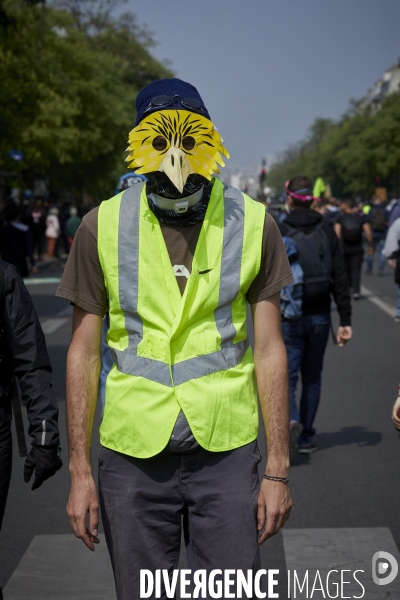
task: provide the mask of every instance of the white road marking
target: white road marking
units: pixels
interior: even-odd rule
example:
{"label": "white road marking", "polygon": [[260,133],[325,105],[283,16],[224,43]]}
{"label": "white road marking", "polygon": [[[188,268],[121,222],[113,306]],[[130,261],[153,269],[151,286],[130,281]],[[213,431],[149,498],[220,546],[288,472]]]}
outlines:
{"label": "white road marking", "polygon": [[365,286],[361,286],[361,291],[362,295],[366,296],[368,300],[374,304],[391,317],[395,319],[396,313],[396,308],[392,305],[382,300],[375,294],[367,288]]}
{"label": "white road marking", "polygon": [[24,282],[26,286],[34,285],[47,284],[51,284],[58,283],[62,280],[58,277],[44,277],[42,278],[28,278],[24,279]]}
{"label": "white road marking", "polygon": [[49,335],[53,333],[61,327],[67,324],[70,320],[71,319],[65,317],[63,318],[50,318],[43,320],[41,324],[42,326],[43,331],[45,335]]}
{"label": "white road marking", "polygon": [[[379,528],[341,528],[319,529],[282,529],[287,570],[291,571],[291,593],[290,598],[298,598],[363,597],[367,600],[383,600],[387,598],[400,598],[400,576],[387,585],[376,585],[372,579],[372,561],[374,554],[380,551],[389,552],[400,564],[400,555],[392,536],[390,529],[385,527]],[[306,575],[308,569],[308,596],[305,589],[301,592],[296,584],[296,596],[293,591],[294,570],[301,584]],[[318,570],[325,592],[325,597],[320,590],[311,595],[311,590],[317,576]],[[343,592],[337,597],[336,593],[335,582],[340,582],[341,574],[344,581]],[[326,592],[328,572],[332,570],[338,570],[330,575],[328,581],[331,596]],[[356,577],[365,589],[366,594],[362,596],[362,588],[353,575],[358,570]],[[317,580],[316,588],[320,588],[320,584]]]}
{"label": "white road marking", "polygon": [[[400,595],[400,575],[389,585],[376,585],[372,579],[372,558],[377,551],[389,552],[400,564],[400,555],[389,528],[282,529],[286,566],[291,574],[291,595],[286,597],[299,599],[308,598],[349,598],[362,597],[366,600],[398,599]],[[71,534],[63,535],[36,535],[4,590],[6,600],[116,600],[111,566],[103,534],[98,536],[102,541],[93,554]],[[293,593],[293,573],[295,569],[299,582],[302,582],[308,569],[308,596],[305,591]],[[311,592],[318,570],[325,594],[320,591]],[[339,580],[341,570],[343,582],[343,593],[336,591],[335,582]],[[340,574],[332,573],[328,581],[330,597],[326,591],[327,573],[336,569]],[[358,570],[356,577],[365,589],[366,594],[362,595],[362,587],[354,578],[353,573]],[[280,572],[277,579],[284,578],[286,573]],[[181,556],[179,568],[185,567]],[[268,569],[268,564],[262,564],[262,568]]]}
{"label": "white road marking", "polygon": [[7,600],[115,600],[116,597],[111,565],[105,541],[104,535],[99,535],[101,542],[94,553],[90,552],[81,541],[71,534],[64,535],[43,535],[35,536],[5,588],[4,595]]}

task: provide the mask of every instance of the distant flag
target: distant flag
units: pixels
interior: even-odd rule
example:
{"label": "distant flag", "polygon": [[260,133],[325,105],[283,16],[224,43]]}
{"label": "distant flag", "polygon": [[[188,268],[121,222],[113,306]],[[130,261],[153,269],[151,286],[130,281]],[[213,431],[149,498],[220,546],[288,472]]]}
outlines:
{"label": "distant flag", "polygon": [[326,189],[326,185],[321,177],[318,177],[315,182],[313,190],[313,194],[316,198],[320,198],[320,196],[324,193]]}

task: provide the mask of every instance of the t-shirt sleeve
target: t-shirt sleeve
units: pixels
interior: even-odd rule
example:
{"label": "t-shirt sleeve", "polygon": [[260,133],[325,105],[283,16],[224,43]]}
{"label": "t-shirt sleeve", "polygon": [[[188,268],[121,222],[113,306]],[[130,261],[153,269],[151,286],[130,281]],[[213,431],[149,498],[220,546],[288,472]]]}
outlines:
{"label": "t-shirt sleeve", "polygon": [[86,215],[76,233],[60,284],[55,295],[64,298],[83,309],[93,314],[103,317],[107,309],[108,303],[103,273],[99,259],[97,245],[97,226],[98,208],[95,208]]}
{"label": "t-shirt sleeve", "polygon": [[293,281],[291,269],[280,231],[274,219],[266,212],[264,227],[262,251],[260,271],[250,286],[246,295],[247,299],[250,304],[254,304],[267,299],[279,291],[284,287]]}

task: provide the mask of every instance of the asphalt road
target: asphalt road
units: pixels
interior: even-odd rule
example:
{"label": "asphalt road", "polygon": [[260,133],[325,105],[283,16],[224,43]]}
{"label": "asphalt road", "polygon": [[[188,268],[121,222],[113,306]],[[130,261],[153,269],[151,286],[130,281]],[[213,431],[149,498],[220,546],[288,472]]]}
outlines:
{"label": "asphalt road", "polygon": [[[400,327],[373,299],[378,299],[393,311],[396,289],[389,268],[385,277],[369,276],[363,282],[369,293],[354,305],[354,339],[344,348],[338,348],[330,342],[326,353],[321,404],[316,420],[318,451],[310,456],[300,456],[291,470],[291,485],[294,507],[284,535],[280,534],[263,546],[262,553],[263,568],[277,568],[282,574],[288,568],[295,568],[300,556],[308,551],[316,564],[324,550],[319,541],[322,535],[325,545],[330,543],[330,564],[335,565],[335,544],[342,555],[346,548],[353,554],[367,548],[367,553],[386,549],[377,542],[390,544],[391,534],[398,550],[400,546],[400,439],[395,433],[390,416],[400,377]],[[54,586],[65,586],[69,567],[79,570],[83,563],[75,558],[81,552],[81,543],[71,535],[65,509],[69,485],[65,415],[65,360],[71,329],[68,303],[54,297],[57,283],[42,283],[28,285],[45,330],[48,347],[54,370],[54,385],[59,403],[61,440],[64,453],[64,468],[34,493],[23,481],[23,462],[14,443],[14,467],[8,503],[0,539],[0,586],[6,586],[5,599],[15,600],[23,597],[35,600],[54,597],[75,600],[92,597],[76,590],[65,595],[55,589],[53,594],[40,592],[34,577],[35,568],[43,581],[55,581]],[[389,597],[383,594],[390,590],[376,586],[367,598],[372,600]],[[40,277],[60,277],[60,270],[56,266],[42,271]],[[279,580],[280,597],[287,597],[285,576]],[[96,425],[93,443],[94,465],[99,447]],[[23,580],[32,592],[26,595],[16,590]],[[391,598],[400,598],[400,582],[397,588],[390,587]],[[94,559],[85,570],[86,579],[96,569]],[[265,442],[260,434],[260,445],[265,456]],[[59,548],[58,561],[53,559],[55,547]],[[337,324],[337,313],[333,311],[333,322]],[[27,579],[27,564],[32,571]],[[109,560],[103,551],[103,562]],[[99,592],[97,598],[107,598]],[[398,551],[393,544],[392,554]]]}

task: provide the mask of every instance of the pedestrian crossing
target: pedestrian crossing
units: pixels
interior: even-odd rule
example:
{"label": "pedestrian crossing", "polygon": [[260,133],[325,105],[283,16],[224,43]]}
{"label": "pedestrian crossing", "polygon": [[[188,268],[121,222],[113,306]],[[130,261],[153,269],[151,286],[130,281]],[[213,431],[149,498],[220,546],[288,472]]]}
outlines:
{"label": "pedestrian crossing", "polygon": [[24,279],[24,284],[29,287],[29,286],[47,284],[57,284],[61,281],[61,277],[41,277],[33,278],[35,277],[32,277]]}
{"label": "pedestrian crossing", "polygon": [[4,593],[5,600],[116,600],[113,577],[107,549],[103,535],[99,535],[101,542],[96,548],[95,552],[90,552],[74,535],[43,535],[35,536],[5,588]]}
{"label": "pedestrian crossing", "polygon": [[[400,566],[400,555],[389,528],[374,528],[282,529],[284,557],[278,578],[285,579],[285,593],[280,593],[279,598],[312,598],[316,600],[323,598],[364,598],[368,600],[398,600],[400,596],[400,574],[389,585],[379,585],[373,582],[372,575],[373,556],[378,552],[387,552]],[[112,572],[104,538],[100,535],[101,542],[93,554],[72,535],[43,535],[35,536],[7,585],[3,594],[7,600],[116,600]],[[263,560],[263,548],[267,548],[268,542],[261,548],[262,568],[268,569],[267,561]],[[186,567],[183,552],[179,568]],[[380,561],[377,568],[382,570],[387,563]],[[385,577],[394,567],[389,565]],[[294,585],[295,578],[298,584]]]}
{"label": "pedestrian crossing", "polygon": [[[372,563],[374,555],[378,552],[389,552],[400,565],[400,555],[389,528],[331,528],[329,529],[283,529],[283,533],[286,567],[291,576],[288,586],[292,598],[364,598],[368,600],[383,600],[389,598],[400,599],[400,576],[386,585],[377,585],[372,578]],[[294,572],[296,572],[297,579],[303,586],[303,591],[299,593],[299,586],[295,584]],[[314,584],[315,584],[315,594],[311,595]],[[390,564],[387,568],[389,576]],[[387,575],[383,572],[378,575]]]}
{"label": "pedestrian crossing", "polygon": [[41,324],[43,331],[45,335],[49,335],[53,333],[62,327],[70,323],[73,311],[72,305],[69,305],[56,315],[56,317],[52,317],[46,318],[41,320]]}

